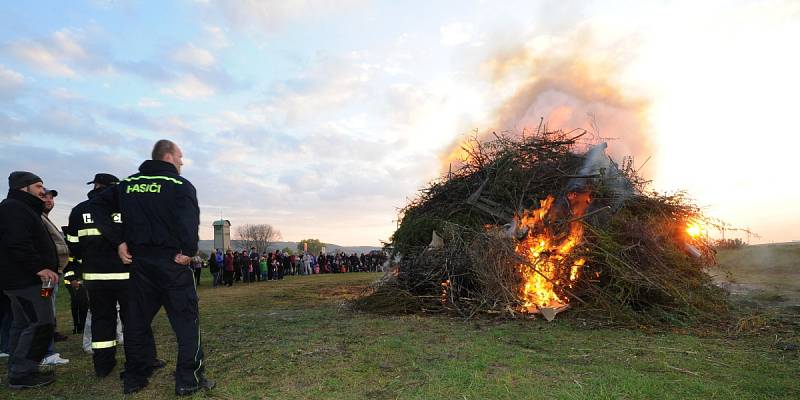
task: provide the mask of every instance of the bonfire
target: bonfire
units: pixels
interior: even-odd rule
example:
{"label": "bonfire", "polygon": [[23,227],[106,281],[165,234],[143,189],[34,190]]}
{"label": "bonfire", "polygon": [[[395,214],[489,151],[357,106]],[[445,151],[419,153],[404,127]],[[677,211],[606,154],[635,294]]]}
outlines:
{"label": "bonfire", "polygon": [[586,132],[542,132],[522,137],[496,136],[487,142],[474,138],[462,147],[465,157],[461,165],[430,184],[400,212],[398,227],[387,246],[396,262],[383,280],[355,303],[358,308],[375,311],[452,312],[468,318],[478,315],[506,316],[514,318],[537,315],[550,319],[570,307],[576,315],[588,315],[624,322],[653,322],[686,323],[699,319],[715,319],[727,312],[726,293],[714,285],[705,268],[714,264],[714,252],[703,233],[709,221],[683,193],[668,195],[647,191],[648,183],[635,171],[631,157],[617,163],[606,154],[607,144],[584,139]]}

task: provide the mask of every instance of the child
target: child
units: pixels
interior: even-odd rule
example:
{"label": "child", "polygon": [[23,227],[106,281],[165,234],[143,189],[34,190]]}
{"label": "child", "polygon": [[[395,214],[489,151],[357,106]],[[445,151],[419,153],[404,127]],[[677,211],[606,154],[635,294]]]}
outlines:
{"label": "child", "polygon": [[259,262],[260,278],[261,281],[266,281],[267,279],[267,273],[268,263],[267,261],[268,257],[266,252],[264,252],[261,257]]}

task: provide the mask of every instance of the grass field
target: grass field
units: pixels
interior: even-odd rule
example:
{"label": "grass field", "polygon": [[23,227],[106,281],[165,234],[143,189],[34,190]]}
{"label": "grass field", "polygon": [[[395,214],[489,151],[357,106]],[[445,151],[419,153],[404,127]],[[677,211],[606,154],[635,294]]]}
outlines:
{"label": "grass field", "polygon": [[[304,277],[290,277],[280,282],[265,282],[220,289],[210,289],[205,275],[199,290],[208,377],[218,380],[218,388],[195,398],[244,399],[666,399],[800,399],[800,356],[796,349],[787,350],[775,343],[799,340],[797,329],[777,329],[760,335],[730,336],[721,333],[701,336],[678,333],[648,333],[642,330],[582,327],[581,321],[564,317],[550,323],[541,320],[496,322],[488,321],[465,321],[441,316],[384,316],[351,312],[339,306],[377,278],[379,274],[357,273]],[[0,387],[0,399],[122,399],[121,384],[114,374],[102,380],[93,376],[90,357],[82,352],[77,335],[56,346],[72,362],[56,368],[59,381],[46,388],[19,392]],[[145,391],[129,397],[136,399],[174,398],[171,370],[175,364],[175,340],[163,313],[154,322],[159,355],[170,362],[166,370],[158,371]],[[59,330],[70,331],[68,296],[65,290],[59,296]],[[5,380],[6,368],[2,365],[0,372]]]}
{"label": "grass field", "polygon": [[781,244],[747,246],[741,249],[720,251],[718,255],[719,267],[714,270],[719,281],[729,283],[734,293],[751,294],[753,298],[776,303],[783,303],[800,306],[800,243],[785,243]]}

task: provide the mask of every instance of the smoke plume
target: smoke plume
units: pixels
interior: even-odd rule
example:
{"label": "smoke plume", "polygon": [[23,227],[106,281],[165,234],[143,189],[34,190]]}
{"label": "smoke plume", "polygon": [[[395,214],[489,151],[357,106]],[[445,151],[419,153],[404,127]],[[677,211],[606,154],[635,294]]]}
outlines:
{"label": "smoke plume", "polygon": [[[603,141],[608,142],[608,154],[618,161],[627,155],[641,162],[654,153],[648,134],[647,114],[649,103],[646,98],[634,95],[632,89],[624,85],[621,78],[626,66],[627,52],[619,49],[631,46],[618,42],[601,46],[593,41],[591,32],[579,32],[564,39],[538,37],[513,47],[497,50],[480,65],[480,75],[491,84],[499,101],[493,116],[485,130],[479,133],[480,138],[495,132],[513,135],[535,132],[541,125],[548,130],[565,130],[583,129],[590,133],[584,137],[595,143]],[[460,138],[445,153],[444,167],[458,164],[464,138]]]}

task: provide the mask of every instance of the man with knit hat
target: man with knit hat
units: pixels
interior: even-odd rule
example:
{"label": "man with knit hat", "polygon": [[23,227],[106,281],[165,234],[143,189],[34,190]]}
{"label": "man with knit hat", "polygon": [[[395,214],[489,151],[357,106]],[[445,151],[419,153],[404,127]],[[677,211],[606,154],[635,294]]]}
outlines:
{"label": "man with knit hat", "polygon": [[41,198],[45,190],[41,178],[30,172],[14,171],[8,176],[9,190],[8,195],[0,204],[0,255],[0,277],[0,287],[11,301],[13,323],[10,335],[10,355],[8,365],[9,388],[16,389],[39,387],[52,383],[54,379],[53,371],[39,372],[39,365],[46,352],[54,330],[54,316],[50,299],[41,295],[41,287],[44,282],[58,283],[58,260],[56,247],[41,219],[45,204]]}

